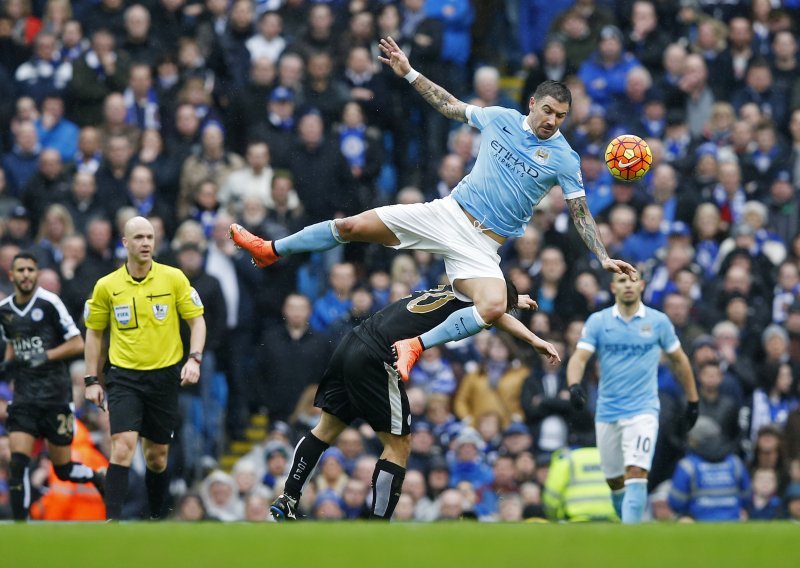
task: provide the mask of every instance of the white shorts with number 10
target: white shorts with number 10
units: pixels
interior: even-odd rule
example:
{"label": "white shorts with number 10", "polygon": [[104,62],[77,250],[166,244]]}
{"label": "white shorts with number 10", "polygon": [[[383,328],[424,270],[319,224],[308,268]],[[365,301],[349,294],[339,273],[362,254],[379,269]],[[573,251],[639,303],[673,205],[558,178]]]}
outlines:
{"label": "white shorts with number 10", "polygon": [[650,414],[640,414],[630,418],[622,419],[612,423],[596,422],[596,432],[597,446],[600,454],[602,471],[606,479],[610,479],[624,476],[626,466],[634,466],[650,471],[659,427],[657,416]]}

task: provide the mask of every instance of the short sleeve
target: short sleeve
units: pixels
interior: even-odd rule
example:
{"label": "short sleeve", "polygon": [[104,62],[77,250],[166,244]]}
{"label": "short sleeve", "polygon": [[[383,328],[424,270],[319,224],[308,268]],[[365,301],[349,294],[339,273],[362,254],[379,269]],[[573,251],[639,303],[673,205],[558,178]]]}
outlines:
{"label": "short sleeve", "polygon": [[182,319],[191,319],[203,315],[204,311],[202,300],[196,290],[190,284],[187,277],[181,272],[178,272],[176,277],[177,283],[176,297],[177,299],[177,309]]}
{"label": "short sleeve", "polygon": [[490,123],[503,113],[508,111],[508,109],[501,107],[480,107],[473,105],[467,105],[466,114],[469,125],[482,130]]}
{"label": "short sleeve", "polygon": [[584,325],[581,336],[576,347],[593,353],[596,351],[598,344],[598,338],[599,320],[600,316],[596,314],[592,314],[587,320]]}
{"label": "short sleeve", "polygon": [[110,315],[110,300],[108,291],[102,280],[97,282],[90,299],[86,301],[84,308],[84,322],[87,328],[98,331],[103,330],[108,326]]}
{"label": "short sleeve", "polygon": [[680,341],[676,334],[674,326],[668,317],[664,316],[660,326],[660,333],[659,342],[662,349],[667,353],[671,354],[678,350],[681,346]]}
{"label": "short sleeve", "polygon": [[574,199],[585,196],[585,192],[583,182],[579,156],[572,150],[560,169],[557,178],[558,184],[562,189],[565,200]]}

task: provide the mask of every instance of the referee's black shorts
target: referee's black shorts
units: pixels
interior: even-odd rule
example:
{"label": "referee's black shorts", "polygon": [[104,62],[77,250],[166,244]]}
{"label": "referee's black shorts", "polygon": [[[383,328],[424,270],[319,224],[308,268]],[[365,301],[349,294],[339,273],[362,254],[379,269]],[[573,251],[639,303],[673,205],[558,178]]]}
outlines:
{"label": "referee's black shorts", "polygon": [[106,385],[111,435],[134,430],[139,433],[142,437],[159,444],[170,444],[179,419],[178,398],[180,383],[180,364],[145,372],[112,366],[106,376]]}
{"label": "referee's black shorts", "polygon": [[364,419],[376,432],[383,432],[398,435],[406,435],[410,433],[411,418],[408,399],[403,382],[393,367],[372,351],[358,337],[351,333],[344,338],[334,353],[319,385],[315,398],[315,406],[333,415],[348,424],[356,418]]}

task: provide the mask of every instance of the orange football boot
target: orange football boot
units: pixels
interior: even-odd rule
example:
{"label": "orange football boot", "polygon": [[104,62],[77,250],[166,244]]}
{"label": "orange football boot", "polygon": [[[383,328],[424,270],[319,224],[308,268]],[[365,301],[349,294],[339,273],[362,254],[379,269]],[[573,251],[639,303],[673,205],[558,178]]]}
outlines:
{"label": "orange football boot", "polygon": [[265,240],[254,235],[238,224],[235,223],[230,225],[229,232],[229,236],[234,242],[237,247],[245,250],[252,255],[252,261],[254,265],[260,268],[264,268],[276,262],[280,258],[275,251],[273,245],[272,241]]}
{"label": "orange football boot", "polygon": [[424,350],[423,345],[419,337],[410,339],[406,339],[395,342],[392,346],[393,354],[395,358],[394,368],[399,374],[403,381],[408,381],[410,372]]}

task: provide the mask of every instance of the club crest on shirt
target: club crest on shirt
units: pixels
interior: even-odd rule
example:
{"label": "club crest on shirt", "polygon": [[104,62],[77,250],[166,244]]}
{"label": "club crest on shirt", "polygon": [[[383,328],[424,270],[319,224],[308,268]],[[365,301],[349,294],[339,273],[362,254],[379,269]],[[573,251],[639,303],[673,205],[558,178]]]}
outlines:
{"label": "club crest on shirt", "polygon": [[547,163],[549,159],[550,155],[550,150],[543,148],[539,148],[534,152],[533,157],[534,161],[538,163],[543,165]]}
{"label": "club crest on shirt", "polygon": [[34,322],[38,322],[42,320],[44,315],[42,310],[39,308],[34,308],[31,312],[31,318]]}
{"label": "club crest on shirt", "polygon": [[652,326],[648,324],[643,324],[640,328],[640,336],[645,337],[652,337],[653,333]]}
{"label": "club crest on shirt", "polygon": [[114,313],[115,317],[120,325],[127,325],[130,323],[132,315],[130,305],[124,304],[126,305],[114,305]]}
{"label": "club crest on shirt", "polygon": [[162,321],[167,317],[168,309],[168,304],[154,304],[152,307],[154,316],[157,320]]}

